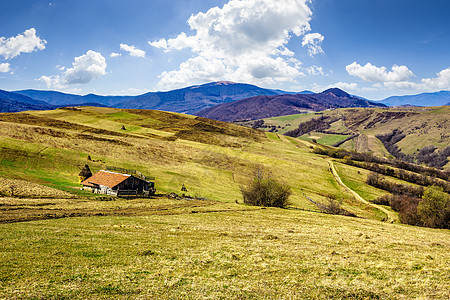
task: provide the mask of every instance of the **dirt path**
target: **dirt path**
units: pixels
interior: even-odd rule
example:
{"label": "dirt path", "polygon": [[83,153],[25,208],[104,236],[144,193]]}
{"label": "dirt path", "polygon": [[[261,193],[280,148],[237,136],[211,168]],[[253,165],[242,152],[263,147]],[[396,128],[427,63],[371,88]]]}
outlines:
{"label": "dirt path", "polygon": [[381,211],[386,214],[387,218],[386,222],[392,223],[396,222],[398,219],[397,215],[393,212],[381,206],[372,203],[364,199],[357,193],[344,184],[342,180],[338,174],[336,170],[333,162],[331,159],[327,159],[328,163],[329,163],[330,169],[337,182],[348,191],[358,200]]}

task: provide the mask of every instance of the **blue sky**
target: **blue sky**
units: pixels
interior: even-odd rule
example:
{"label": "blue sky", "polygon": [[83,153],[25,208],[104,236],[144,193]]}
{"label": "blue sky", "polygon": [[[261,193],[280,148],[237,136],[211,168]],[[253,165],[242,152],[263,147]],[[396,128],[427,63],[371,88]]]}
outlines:
{"label": "blue sky", "polygon": [[0,89],[11,90],[28,89],[48,89],[80,94],[138,94],[150,91],[166,90],[220,80],[251,83],[262,87],[277,88],[291,91],[312,90],[317,92],[333,86],[370,99],[381,99],[391,95],[416,94],[450,89],[450,1],[434,0],[423,1],[411,0],[244,0],[151,0],[65,1],[16,0],[2,2],[0,6]]}

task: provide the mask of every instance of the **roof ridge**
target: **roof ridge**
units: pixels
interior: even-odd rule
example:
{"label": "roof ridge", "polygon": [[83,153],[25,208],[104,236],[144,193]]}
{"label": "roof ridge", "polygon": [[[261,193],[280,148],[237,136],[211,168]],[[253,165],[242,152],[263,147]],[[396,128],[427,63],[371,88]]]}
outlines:
{"label": "roof ridge", "polygon": [[114,172],[107,170],[100,170],[100,172],[106,172],[108,173],[121,175],[128,176],[128,177],[133,175],[130,174],[128,174],[122,173]]}

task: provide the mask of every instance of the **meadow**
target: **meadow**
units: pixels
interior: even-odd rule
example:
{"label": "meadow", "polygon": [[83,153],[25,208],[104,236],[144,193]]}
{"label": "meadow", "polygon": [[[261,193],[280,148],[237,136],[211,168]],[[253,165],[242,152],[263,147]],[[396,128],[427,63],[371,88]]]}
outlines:
{"label": "meadow", "polygon": [[[235,204],[216,203],[197,208],[187,207],[135,216],[76,217],[0,225],[2,241],[0,254],[1,282],[0,294],[2,298],[24,298],[47,299],[84,298],[101,299],[107,298],[126,299],[132,298],[191,299],[205,298],[224,299],[414,299],[449,299],[449,254],[450,247],[448,231],[428,229],[361,219],[288,209],[257,209]],[[150,200],[153,206],[166,205],[163,199]],[[109,205],[124,205],[120,201]],[[185,200],[178,200],[180,208]]]}
{"label": "meadow", "polygon": [[[386,208],[361,202],[353,192],[369,202],[387,193],[364,183],[369,172],[311,152],[316,143],[191,116],[163,112],[84,107],[0,115],[0,299],[133,299],[137,298],[182,299],[412,299],[449,299],[450,242],[448,230],[429,229],[387,222]],[[111,166],[132,169],[156,178],[157,195],[149,199],[119,199],[80,191],[77,174],[86,163],[93,172]],[[239,188],[251,180],[256,167],[263,167],[271,176],[288,184],[293,192],[289,209],[251,207],[243,204]],[[356,214],[356,218],[321,213],[305,196],[321,203],[331,196],[342,200],[344,209]],[[179,193],[183,183],[193,198],[177,199],[166,196],[170,193]]]}
{"label": "meadow", "polygon": [[[422,148],[433,144],[439,149],[447,147],[450,143],[450,138],[448,134],[450,109],[447,105],[440,107],[426,107],[398,108],[394,107],[386,108],[348,108],[294,115],[269,118],[264,120],[265,127],[261,130],[270,130],[275,126],[275,132],[282,134],[297,128],[299,124],[322,116],[340,119],[331,123],[327,130],[333,134],[321,132],[311,132],[300,137],[309,141],[316,140],[319,144],[332,145],[345,140],[348,134],[354,135],[359,134],[356,138],[347,141],[340,145],[340,148],[362,152],[370,151],[380,155],[390,155],[383,143],[375,136],[389,133],[399,128],[406,136],[398,142],[397,146],[403,153],[412,155],[417,153]],[[251,127],[254,121],[248,121],[241,124]],[[443,168],[450,171],[450,162]]]}

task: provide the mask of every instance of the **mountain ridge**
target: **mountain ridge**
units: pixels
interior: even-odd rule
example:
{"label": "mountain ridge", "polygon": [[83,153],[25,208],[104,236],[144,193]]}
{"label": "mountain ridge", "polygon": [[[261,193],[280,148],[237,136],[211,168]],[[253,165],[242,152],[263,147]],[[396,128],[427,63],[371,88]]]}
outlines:
{"label": "mountain ridge", "polygon": [[[47,109],[66,106],[83,106],[87,105],[115,107],[119,108],[152,109],[183,113],[194,114],[217,105],[241,100],[257,96],[294,95],[303,95],[308,96],[325,93],[316,93],[306,90],[299,92],[290,92],[277,89],[268,89],[249,84],[226,81],[218,81],[167,91],[150,92],[134,96],[118,96],[108,95],[104,96],[94,94],[78,95],[48,90],[41,90],[27,89],[3,93],[14,93],[2,98],[2,112],[19,111],[27,108],[32,110]],[[351,97],[365,101],[392,106],[410,105],[419,106],[438,106],[450,104],[450,91],[444,91],[433,93],[424,93],[416,95],[394,96],[378,101],[372,101],[359,96],[351,95],[341,90],[336,97]],[[40,109],[40,104],[46,107]],[[334,89],[327,89],[328,93]]]}
{"label": "mountain ridge", "polygon": [[385,107],[385,105],[349,95],[348,93],[337,88],[332,88],[316,94],[300,94],[292,95],[288,94],[269,96],[257,96],[229,103],[223,104],[200,111],[196,115],[203,117],[222,121],[231,122],[242,120],[252,120],[287,115],[338,108],[351,107]]}
{"label": "mountain ridge", "polygon": [[435,106],[450,105],[450,91],[438,91],[440,92],[428,93],[423,93],[414,95],[394,96],[388,97],[378,102],[380,102],[389,106],[413,105],[416,106]]}

